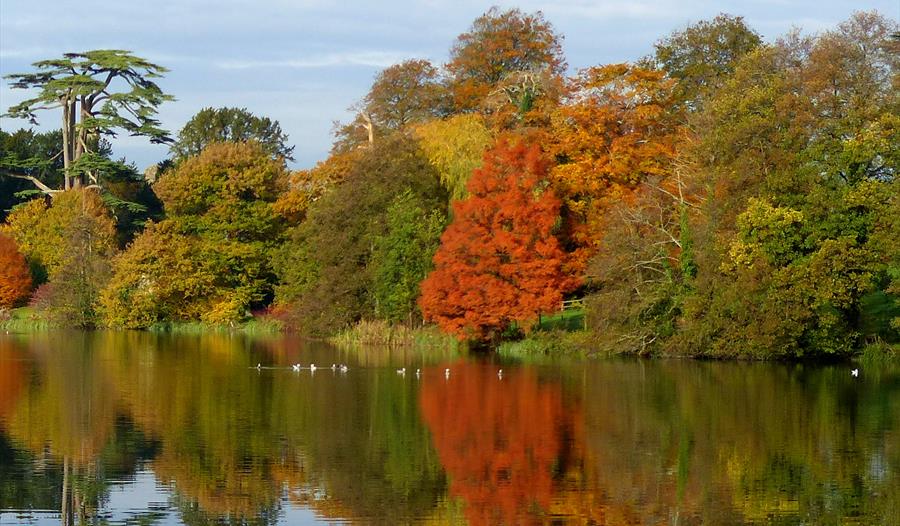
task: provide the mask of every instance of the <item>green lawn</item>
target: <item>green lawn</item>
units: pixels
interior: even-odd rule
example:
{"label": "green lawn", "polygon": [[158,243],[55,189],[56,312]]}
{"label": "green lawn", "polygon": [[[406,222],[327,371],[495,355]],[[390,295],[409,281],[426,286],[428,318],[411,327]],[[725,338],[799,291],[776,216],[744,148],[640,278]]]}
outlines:
{"label": "green lawn", "polygon": [[540,331],[551,331],[555,330],[572,331],[579,331],[584,329],[584,313],[583,309],[569,309],[569,310],[558,312],[551,315],[546,314],[542,315],[539,323],[537,324],[536,329]]}
{"label": "green lawn", "polygon": [[34,308],[28,307],[22,307],[10,310],[10,317],[7,319],[0,319],[0,330],[11,332],[29,332],[49,329],[51,324],[35,315]]}

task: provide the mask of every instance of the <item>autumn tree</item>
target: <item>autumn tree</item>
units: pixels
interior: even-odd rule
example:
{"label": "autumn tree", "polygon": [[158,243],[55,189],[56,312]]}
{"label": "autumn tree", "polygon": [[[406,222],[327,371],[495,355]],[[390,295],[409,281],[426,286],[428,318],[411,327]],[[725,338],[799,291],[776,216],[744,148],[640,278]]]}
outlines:
{"label": "autumn tree", "polygon": [[410,59],[388,67],[378,73],[367,95],[348,109],[355,114],[349,123],[335,123],[333,153],[345,153],[359,147],[374,143],[377,137],[405,129],[409,126],[443,116],[449,112],[449,95],[437,68],[425,59]]}
{"label": "autumn tree", "polygon": [[[94,50],[80,53],[66,53],[60,58],[34,62],[35,72],[7,75],[13,88],[38,91],[36,95],[8,109],[7,117],[26,118],[33,124],[37,123],[37,112],[46,109],[62,109],[62,135],[61,154],[64,171],[64,189],[87,185],[98,185],[103,174],[114,167],[98,153],[101,138],[115,136],[118,129],[131,135],[148,137],[152,143],[167,143],[170,139],[155,117],[159,105],[174,98],[162,91],[154,81],[168,70],[123,50]],[[37,178],[11,166],[3,165],[4,175],[29,180],[42,191],[49,194],[59,192]],[[25,160],[21,166],[49,161],[43,158]]]}
{"label": "autumn tree", "polygon": [[282,158],[273,159],[258,142],[244,143],[217,143],[209,146],[200,155],[186,160],[173,170],[165,173],[155,187],[165,207],[167,218],[149,227],[137,237],[130,247],[113,261],[113,277],[102,294],[103,310],[107,323],[115,326],[145,327],[157,321],[176,320],[199,320],[216,323],[231,323],[247,316],[249,309],[264,305],[271,299],[274,280],[270,254],[281,240],[283,224],[273,205],[286,186],[287,174]]}
{"label": "autumn tree", "polygon": [[475,170],[468,184],[469,198],[454,203],[453,221],[442,236],[441,245],[434,258],[435,269],[422,284],[422,295],[418,303],[426,319],[436,322],[446,331],[462,339],[494,340],[515,321],[526,330],[539,313],[558,309],[563,293],[574,285],[574,280],[562,272],[566,257],[553,234],[559,215],[560,201],[547,185],[548,165],[538,146],[505,136],[485,154],[483,167]]}
{"label": "autumn tree", "polygon": [[370,115],[376,127],[391,130],[398,130],[416,122],[424,122],[439,116],[443,113],[445,102],[445,90],[440,81],[438,70],[429,61],[421,59],[410,59],[382,70],[377,76],[369,92],[363,100],[363,110]]}
{"label": "autumn tree", "polygon": [[318,162],[314,167],[293,172],[288,177],[288,190],[281,194],[273,205],[273,209],[291,225],[297,226],[305,218],[310,206],[324,195],[326,191],[344,181],[363,152],[356,150],[351,150],[346,152],[333,154],[323,161]]}
{"label": "autumn tree", "polygon": [[177,138],[171,145],[170,150],[176,161],[198,155],[209,145],[216,142],[246,142],[252,140],[259,142],[265,151],[273,157],[280,157],[292,162],[294,146],[287,146],[288,137],[282,130],[278,121],[254,115],[245,108],[235,108],[231,107],[215,108],[208,107],[201,110],[188,121],[179,133]]}
{"label": "autumn tree", "polygon": [[609,218],[598,238],[595,254],[588,260],[585,272],[590,284],[586,298],[586,321],[595,336],[593,343],[600,352],[649,354],[659,350],[676,331],[686,297],[693,293],[693,283],[698,271],[694,246],[695,220],[700,213],[703,193],[698,186],[699,180],[676,172],[666,178],[649,178],[637,186],[629,199],[605,208]]}
{"label": "autumn tree", "polygon": [[0,233],[0,309],[12,308],[20,301],[28,296],[31,288],[31,276],[25,258],[18,250],[13,239]]}
{"label": "autumn tree", "polygon": [[516,71],[508,74],[498,82],[483,100],[483,109],[491,128],[499,130],[520,128],[541,129],[549,127],[552,114],[562,101],[567,89],[564,78],[548,68],[538,70]]}
{"label": "autumn tree", "polygon": [[64,191],[48,202],[45,198],[33,199],[15,209],[9,216],[6,224],[0,226],[0,230],[15,240],[17,245],[32,267],[37,282],[41,283],[49,279],[65,280],[65,262],[72,248],[66,236],[72,232],[67,230],[70,222],[77,216],[89,216],[95,220],[91,243],[94,251],[100,253],[107,253],[115,248],[115,224],[108,208],[99,194],[95,189]]}
{"label": "autumn tree", "polygon": [[570,101],[556,111],[553,120],[550,148],[559,163],[550,171],[554,189],[562,197],[566,211],[565,236],[570,250],[576,253],[576,260],[581,266],[596,250],[596,246],[610,217],[609,210],[613,205],[630,198],[641,183],[652,179],[657,182],[671,175],[679,130],[671,114],[673,82],[664,78],[663,73],[628,64],[615,64],[583,69],[572,82]]}
{"label": "autumn tree", "polygon": [[480,166],[485,151],[492,143],[492,135],[485,125],[482,117],[477,114],[463,114],[440,120],[432,120],[415,128],[414,133],[423,151],[431,163],[438,171],[442,185],[446,188],[452,199],[463,199],[466,195],[466,185],[474,169]]}
{"label": "autumn tree", "polygon": [[467,112],[479,109],[487,96],[508,76],[517,72],[538,72],[546,70],[553,75],[562,75],[566,67],[561,45],[561,38],[540,11],[528,15],[517,9],[502,10],[494,6],[475,20],[467,32],[460,35],[451,49],[449,62],[446,67],[450,77],[449,86],[453,96],[456,111]]}

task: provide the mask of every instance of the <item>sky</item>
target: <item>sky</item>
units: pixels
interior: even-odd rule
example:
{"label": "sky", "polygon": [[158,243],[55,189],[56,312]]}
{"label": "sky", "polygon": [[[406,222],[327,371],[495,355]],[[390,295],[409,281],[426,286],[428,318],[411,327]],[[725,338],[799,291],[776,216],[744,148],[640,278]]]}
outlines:
{"label": "sky", "polygon": [[[900,17],[900,0],[579,0],[496,2],[461,0],[392,1],[388,0],[154,0],[0,0],[0,75],[31,71],[30,63],[70,52],[97,49],[125,49],[171,70],[157,84],[178,100],[161,105],[159,119],[173,135],[203,107],[243,107],[255,114],[278,120],[294,146],[295,168],[309,167],[328,156],[334,121],[348,121],[351,116],[348,108],[366,94],[376,74],[383,68],[409,58],[425,58],[442,65],[455,38],[492,5],[518,7],[526,12],[541,11],[563,37],[563,48],[571,70],[602,64],[636,60],[652,51],[654,42],[674,31],[722,12],[741,16],[767,40],[773,40],[796,26],[808,34],[826,30],[847,19],[854,10],[876,10],[896,20]],[[120,136],[112,140],[116,156],[124,156],[142,169],[167,157],[168,148],[139,137]],[[5,79],[0,82],[0,112],[24,99],[28,92],[11,89]],[[48,110],[39,115],[41,130],[52,129],[61,116]],[[28,125],[28,121],[0,118],[0,128],[8,132]]]}

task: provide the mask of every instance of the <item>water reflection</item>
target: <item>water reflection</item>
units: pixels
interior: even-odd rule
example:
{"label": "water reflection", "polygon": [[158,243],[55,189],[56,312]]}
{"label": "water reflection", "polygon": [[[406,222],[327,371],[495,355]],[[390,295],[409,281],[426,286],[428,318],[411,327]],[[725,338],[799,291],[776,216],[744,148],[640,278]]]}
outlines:
{"label": "water reflection", "polygon": [[[0,524],[13,516],[26,522],[77,524],[172,523],[291,524],[333,520],[364,523],[517,524],[569,522],[603,524],[739,524],[743,523],[898,524],[893,510],[900,509],[900,369],[867,370],[855,381],[844,368],[658,361],[619,361],[551,366],[504,365],[505,375],[498,379],[496,365],[441,355],[380,351],[364,358],[294,338],[259,340],[225,336],[182,337],[113,332],[0,337]],[[325,365],[315,373],[290,371],[290,363]],[[422,369],[422,376],[395,374],[399,365]],[[329,369],[331,362],[351,365],[347,375]]]}
{"label": "water reflection", "polygon": [[583,419],[578,402],[564,404],[561,385],[555,382],[541,382],[533,370],[514,371],[501,378],[495,369],[474,363],[457,363],[449,378],[442,378],[443,369],[426,370],[426,381],[420,390],[420,402],[424,418],[430,430],[442,464],[450,479],[450,495],[465,502],[465,515],[470,524],[520,524],[546,517],[565,473],[583,463],[577,444],[583,441],[577,425]]}

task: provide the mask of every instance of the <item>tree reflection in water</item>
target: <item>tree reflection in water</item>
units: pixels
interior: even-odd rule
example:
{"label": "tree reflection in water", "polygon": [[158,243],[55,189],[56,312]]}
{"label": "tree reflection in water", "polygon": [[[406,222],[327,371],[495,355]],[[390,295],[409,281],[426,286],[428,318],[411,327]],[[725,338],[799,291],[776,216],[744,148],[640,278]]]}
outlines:
{"label": "tree reflection in water", "polygon": [[452,366],[452,375],[445,380],[442,367],[426,369],[420,395],[423,417],[430,430],[442,464],[448,475],[450,495],[464,499],[466,517],[471,524],[519,524],[541,520],[546,517],[567,471],[581,463],[578,440],[583,440],[577,422],[582,421],[580,408],[574,403],[565,404],[561,386],[557,383],[541,382],[532,370],[515,371],[499,379],[496,368],[484,364],[458,362]]}
{"label": "tree reflection in water", "polygon": [[[422,377],[396,375],[392,356],[383,355],[346,375],[326,369],[313,375],[291,373],[289,363],[350,361],[353,357],[288,339],[265,342],[227,336],[179,337],[128,332],[56,334],[0,339],[0,510],[56,510],[67,523],[123,522],[109,516],[112,491],[131,492],[139,472],[150,472],[169,501],[163,512],[184,523],[285,524],[296,509],[312,510],[319,519],[375,523],[498,524],[589,522],[599,524],[894,523],[900,500],[900,377],[896,365],[865,369],[865,377],[852,379],[846,368],[680,361],[615,361],[507,367],[501,380],[495,367],[471,361],[454,362],[450,379],[444,379],[444,365],[429,367],[427,360],[403,362],[409,371],[422,367]],[[138,522],[151,520],[159,510],[146,509]],[[257,372],[257,361],[282,367]]]}

